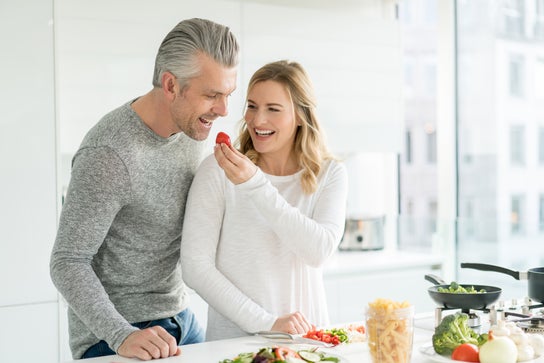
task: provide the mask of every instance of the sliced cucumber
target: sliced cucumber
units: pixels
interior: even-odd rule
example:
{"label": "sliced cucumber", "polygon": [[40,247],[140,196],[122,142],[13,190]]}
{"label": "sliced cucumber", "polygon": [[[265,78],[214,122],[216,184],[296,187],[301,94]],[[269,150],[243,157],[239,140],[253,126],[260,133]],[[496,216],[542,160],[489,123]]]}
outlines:
{"label": "sliced cucumber", "polygon": [[321,360],[321,356],[318,354],[314,352],[306,351],[299,351],[298,353],[302,359],[303,358],[306,362],[320,362]]}

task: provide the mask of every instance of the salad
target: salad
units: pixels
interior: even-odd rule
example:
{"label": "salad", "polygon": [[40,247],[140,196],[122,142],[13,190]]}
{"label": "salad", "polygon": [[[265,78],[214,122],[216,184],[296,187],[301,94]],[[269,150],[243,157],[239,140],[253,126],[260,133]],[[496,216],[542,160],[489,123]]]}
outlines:
{"label": "salad", "polygon": [[268,347],[262,348],[256,353],[241,353],[233,359],[226,359],[219,362],[220,363],[279,363],[284,362],[288,363],[329,362],[340,362],[340,359],[336,357],[326,355],[325,353],[320,352],[316,349],[308,350],[299,350],[297,351],[287,347],[281,346],[276,346],[274,347]]}

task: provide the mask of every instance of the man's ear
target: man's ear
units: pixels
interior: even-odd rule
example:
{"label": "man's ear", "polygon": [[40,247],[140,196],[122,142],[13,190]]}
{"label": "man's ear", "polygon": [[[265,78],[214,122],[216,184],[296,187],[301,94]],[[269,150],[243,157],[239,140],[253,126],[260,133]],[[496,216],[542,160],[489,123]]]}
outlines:
{"label": "man's ear", "polygon": [[178,89],[178,83],[176,78],[172,73],[168,72],[164,72],[162,76],[161,83],[164,95],[170,100],[174,100],[177,95]]}

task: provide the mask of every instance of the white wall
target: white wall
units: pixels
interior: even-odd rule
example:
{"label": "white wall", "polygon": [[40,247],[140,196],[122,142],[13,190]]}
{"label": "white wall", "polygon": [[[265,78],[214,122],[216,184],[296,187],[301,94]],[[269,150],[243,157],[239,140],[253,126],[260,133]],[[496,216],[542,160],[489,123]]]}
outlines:
{"label": "white wall", "polygon": [[44,362],[57,362],[59,348],[57,343],[58,321],[57,293],[49,278],[49,255],[56,231],[56,142],[54,84],[53,29],[53,0],[28,0],[23,2],[13,1],[3,1],[0,6],[0,42],[2,49],[0,76],[2,83],[0,94],[2,115],[0,119],[0,165],[1,169],[0,190],[0,239],[1,243],[0,262],[0,361],[7,362],[35,361],[37,357]]}
{"label": "white wall", "polygon": [[333,151],[337,152],[368,151],[400,151],[401,139],[400,41],[393,0],[384,0],[317,2],[312,0],[276,1],[211,0],[182,2],[173,0],[143,1],[118,0],[114,2],[106,0],[57,0],[57,56],[59,91],[60,152],[71,154],[76,150],[84,134],[102,115],[120,104],[149,90],[155,54],[161,39],[180,19],[190,17],[205,17],[229,25],[240,41],[242,50],[242,60],[237,90],[231,99],[230,115],[223,121],[219,121],[215,127],[230,131],[242,115],[246,85],[252,73],[266,62],[281,59],[289,59],[301,62],[312,77],[318,98],[319,114],[326,128]]}
{"label": "white wall", "polygon": [[[29,0],[21,1],[2,1],[0,8],[0,37],[3,55],[0,61],[2,116],[0,120],[0,158],[2,167],[0,225],[1,236],[0,271],[2,278],[0,288],[0,357],[7,362],[55,362],[69,359],[65,308],[50,281],[48,268],[49,256],[56,232],[58,192],[69,176],[69,157],[77,148],[84,134],[103,114],[150,89],[155,53],[162,38],[180,19],[191,17],[205,17],[229,25],[238,37],[242,47],[242,59],[237,92],[231,100],[230,116],[213,127],[234,133],[234,126],[242,115],[245,86],[252,72],[266,62],[284,58],[300,61],[313,79],[317,94],[321,119],[324,123],[333,151],[343,153],[363,150],[393,153],[401,149],[400,46],[393,0],[340,1],[286,0],[274,1],[214,0],[187,1],[169,0]],[[57,182],[57,158],[62,161]],[[387,168],[395,168],[394,161]]]}

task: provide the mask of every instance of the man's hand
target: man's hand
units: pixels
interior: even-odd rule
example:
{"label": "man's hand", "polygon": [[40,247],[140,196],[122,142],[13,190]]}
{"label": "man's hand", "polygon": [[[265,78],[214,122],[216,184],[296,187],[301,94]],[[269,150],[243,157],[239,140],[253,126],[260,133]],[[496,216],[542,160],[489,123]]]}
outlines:
{"label": "man's hand", "polygon": [[181,354],[181,348],[177,346],[176,339],[163,328],[159,326],[154,326],[152,327],[133,332],[123,342],[119,348],[117,353],[122,356],[130,358],[138,358],[142,360],[148,360],[173,356],[177,356]]}
{"label": "man's hand", "polygon": [[295,312],[278,317],[271,329],[273,331],[278,331],[285,332],[291,334],[304,334],[308,331],[315,328],[315,326],[309,323],[306,319],[303,314],[299,312]]}

